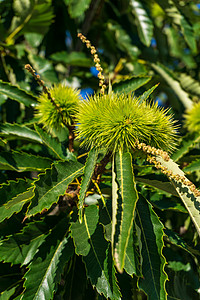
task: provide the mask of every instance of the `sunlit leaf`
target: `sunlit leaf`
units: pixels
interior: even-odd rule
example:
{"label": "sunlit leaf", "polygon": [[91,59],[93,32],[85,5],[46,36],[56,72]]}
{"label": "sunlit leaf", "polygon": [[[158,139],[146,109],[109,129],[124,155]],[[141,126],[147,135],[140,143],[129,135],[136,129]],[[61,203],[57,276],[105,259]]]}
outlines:
{"label": "sunlit leaf", "polygon": [[9,84],[11,83],[3,82],[1,79],[0,81],[0,93],[7,96],[10,99],[18,101],[20,103],[22,103],[27,106],[34,106],[37,104],[36,99],[36,97],[27,92],[28,91],[23,90],[16,86]]}
{"label": "sunlit leaf", "polygon": [[149,16],[148,15],[146,10],[142,2],[137,0],[131,0],[130,2],[131,8],[132,6],[134,17],[135,15],[136,23],[137,27],[139,36],[141,40],[147,47],[150,46],[151,41],[153,34],[153,23]]}
{"label": "sunlit leaf", "polygon": [[10,152],[1,152],[0,157],[0,170],[12,170],[20,172],[31,171],[44,171],[45,169],[50,167],[52,162],[50,159],[28,154],[24,152],[25,153],[21,152],[14,151]]}
{"label": "sunlit leaf", "polygon": [[79,218],[80,222],[82,222],[82,218],[83,210],[84,200],[86,196],[86,193],[88,189],[92,176],[93,175],[97,160],[98,156],[98,151],[95,149],[91,149],[89,153],[85,164],[84,173],[81,184],[80,188],[79,201],[78,208],[79,206]]}
{"label": "sunlit leaf", "polygon": [[71,222],[71,226],[70,228],[71,232],[75,245],[75,250],[78,255],[82,255],[85,256],[89,253],[90,249],[91,246],[89,242],[91,238],[91,237],[95,231],[97,224],[99,216],[98,213],[98,209],[96,205],[89,205],[91,206],[85,208],[85,212],[84,214],[82,223],[81,224],[77,218],[76,222]]}
{"label": "sunlit leaf", "polygon": [[34,194],[33,195],[33,190],[34,189],[30,188],[30,183],[27,182],[21,179],[17,181],[9,181],[8,184],[2,184],[0,190],[0,222],[1,222],[7,218],[10,218],[14,213],[18,213],[26,203],[30,201]]}
{"label": "sunlit leaf", "polygon": [[116,266],[119,271],[122,272],[124,266],[126,251],[128,245],[131,229],[133,225],[133,221],[136,204],[138,198],[135,183],[132,165],[132,157],[130,153],[126,152],[119,151],[116,155],[115,159],[116,177],[116,181],[118,185],[119,189],[119,193],[117,207],[118,212],[119,216],[117,216],[117,223],[114,229],[115,230],[114,239],[114,243],[113,248]]}
{"label": "sunlit leaf", "polygon": [[41,174],[39,178],[35,183],[35,187],[34,191],[35,195],[31,202],[27,215],[30,216],[40,212],[44,209],[49,209],[53,204],[58,202],[59,196],[64,195],[66,191],[68,186],[72,181],[83,173],[83,165],[78,162],[72,161],[67,161],[65,162],[60,162],[56,163],[49,169],[44,173],[46,174]]}

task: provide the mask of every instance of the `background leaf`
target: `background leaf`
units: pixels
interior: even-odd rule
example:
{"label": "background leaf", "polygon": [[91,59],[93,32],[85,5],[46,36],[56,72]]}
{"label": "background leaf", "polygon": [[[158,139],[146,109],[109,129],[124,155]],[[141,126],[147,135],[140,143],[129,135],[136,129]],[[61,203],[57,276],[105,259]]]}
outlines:
{"label": "background leaf", "polygon": [[26,265],[30,262],[38,251],[39,246],[43,243],[45,239],[48,234],[48,226],[42,221],[39,222],[31,223],[23,228],[22,232],[15,234],[0,242],[0,256],[1,261],[8,262],[15,264],[21,264],[21,266]]}
{"label": "background leaf", "polygon": [[153,25],[152,21],[149,17],[146,10],[145,9],[142,2],[137,0],[131,0],[130,2],[131,8],[132,6],[134,17],[135,15],[136,23],[137,27],[139,36],[141,40],[147,47],[150,46],[152,35],[153,37]]}
{"label": "background leaf", "polygon": [[19,103],[23,103],[26,106],[34,106],[37,104],[36,99],[36,97],[35,97],[26,91],[19,88],[20,87],[14,86],[6,82],[3,82],[1,79],[0,81],[0,93],[10,98],[10,99],[18,101]]}

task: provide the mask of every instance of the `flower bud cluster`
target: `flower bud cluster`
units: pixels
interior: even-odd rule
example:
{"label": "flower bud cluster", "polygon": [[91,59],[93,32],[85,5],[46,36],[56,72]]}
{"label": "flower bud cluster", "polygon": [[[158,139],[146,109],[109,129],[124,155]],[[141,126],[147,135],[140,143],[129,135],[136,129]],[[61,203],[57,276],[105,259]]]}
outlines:
{"label": "flower bud cluster", "polygon": [[99,81],[99,85],[101,89],[100,91],[103,95],[106,87],[106,85],[104,84],[105,78],[103,74],[102,75],[103,70],[102,66],[101,68],[100,60],[99,58],[95,47],[90,44],[92,43],[88,40],[86,38],[83,34],[79,33],[78,32],[78,37],[80,38],[83,43],[85,43],[87,48],[90,49],[91,49],[91,54],[93,55],[94,59],[95,66],[98,71],[99,71],[98,75]]}
{"label": "flower bud cluster", "polygon": [[192,193],[194,193],[195,197],[199,197],[200,196],[200,192],[193,183],[184,176],[182,176],[178,174],[173,174],[173,172],[166,167],[161,165],[161,163],[157,161],[155,156],[148,155],[147,157],[147,161],[154,164],[156,168],[161,170],[162,173],[166,175],[171,179],[176,180],[174,181],[179,181],[181,182],[189,188]]}

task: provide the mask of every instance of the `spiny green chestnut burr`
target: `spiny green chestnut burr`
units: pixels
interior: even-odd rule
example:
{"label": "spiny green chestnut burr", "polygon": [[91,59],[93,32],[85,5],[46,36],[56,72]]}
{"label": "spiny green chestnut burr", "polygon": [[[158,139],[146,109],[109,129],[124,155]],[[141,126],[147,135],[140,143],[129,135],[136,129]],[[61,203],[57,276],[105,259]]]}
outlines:
{"label": "spiny green chestnut burr", "polygon": [[194,104],[192,108],[193,109],[188,110],[185,115],[185,123],[189,131],[194,132],[199,132],[200,134],[200,102],[199,102],[195,104]]}
{"label": "spiny green chestnut burr", "polygon": [[149,103],[145,101],[141,102],[136,98],[129,94],[117,94],[113,93],[110,95],[97,95],[81,102],[76,120],[77,124],[77,137],[82,141],[82,145],[88,148],[94,147],[114,152],[120,149],[128,149],[134,146],[135,142],[145,143],[145,144],[171,152],[175,148],[176,140],[176,131],[177,127],[172,119],[172,115],[168,114],[168,111],[158,107],[156,103]]}
{"label": "spiny green chestnut burr", "polygon": [[57,84],[49,89],[49,94],[43,91],[38,98],[38,102],[36,116],[46,129],[51,132],[55,129],[58,130],[65,126],[69,127],[74,123],[75,115],[77,114],[80,100],[80,96],[79,91],[66,86],[62,84]]}

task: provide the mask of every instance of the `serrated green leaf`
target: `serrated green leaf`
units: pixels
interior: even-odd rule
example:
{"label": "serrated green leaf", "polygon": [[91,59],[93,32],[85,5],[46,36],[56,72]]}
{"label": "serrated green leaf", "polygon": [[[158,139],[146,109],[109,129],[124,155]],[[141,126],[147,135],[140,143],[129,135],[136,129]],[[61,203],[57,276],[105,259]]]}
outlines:
{"label": "serrated green leaf", "polygon": [[139,36],[142,43],[148,47],[150,46],[151,40],[153,36],[153,23],[151,19],[150,19],[144,6],[141,1],[135,0],[131,0],[130,3],[130,5],[132,8],[133,13],[135,17]]}
{"label": "serrated green leaf", "polygon": [[86,196],[86,193],[88,189],[89,185],[93,175],[97,160],[98,156],[98,151],[95,149],[91,149],[88,155],[85,165],[84,169],[84,173],[81,184],[80,188],[79,201],[78,205],[79,211],[79,221],[82,222],[83,210],[84,200]]}
{"label": "serrated green leaf", "polygon": [[200,139],[200,134],[196,132],[192,133],[189,133],[187,134],[182,138],[177,150],[172,154],[171,158],[175,161],[177,161],[193,147]]}
{"label": "serrated green leaf", "polygon": [[183,168],[184,172],[193,172],[199,170],[200,170],[200,159],[196,160],[190,163],[190,164]]}
{"label": "serrated green leaf", "polygon": [[102,226],[99,225],[96,229],[95,233],[92,236],[90,240],[91,246],[90,250],[87,256],[83,256],[83,260],[85,263],[87,271],[87,276],[91,281],[92,285],[96,288],[98,293],[104,295],[106,299],[116,300],[120,300],[121,296],[117,282],[115,274],[115,270],[111,253],[111,248],[110,244],[104,238]]}
{"label": "serrated green leaf", "polygon": [[[174,185],[178,193],[192,220],[194,224],[199,235],[200,237],[200,210],[199,206],[200,200],[200,196],[196,197],[193,192],[189,189],[189,187],[182,182],[181,181],[171,180],[173,185]],[[175,175],[179,175],[183,177],[184,177],[185,182],[189,180],[186,178],[184,173],[174,161],[170,159],[169,161],[165,161],[162,157],[156,157],[156,159],[161,165],[165,167]]]}
{"label": "serrated green leaf", "polygon": [[154,179],[154,176],[152,175],[146,175],[142,177],[136,177],[136,181],[140,182],[147,185],[154,187],[163,191],[171,194],[178,197],[179,196],[176,190],[173,185],[169,182],[163,182],[162,177],[159,181],[159,177],[157,176],[156,175]]}
{"label": "serrated green leaf", "polygon": [[34,215],[41,212],[44,209],[48,209],[55,203],[59,200],[59,196],[64,195],[69,184],[76,178],[80,176],[83,172],[83,166],[81,163],[73,161],[67,161],[65,162],[59,162],[52,165],[51,169],[46,170],[46,174],[41,174],[39,178],[35,183],[35,187],[34,191],[35,195],[32,200],[29,209],[27,213],[28,216]]}
{"label": "serrated green leaf", "polygon": [[79,1],[75,0],[65,0],[66,4],[68,4],[68,7],[69,13],[72,18],[76,18],[82,15],[89,7],[91,0],[77,0]]}
{"label": "serrated green leaf", "polygon": [[26,106],[34,106],[37,104],[36,97],[35,97],[26,91],[19,88],[19,87],[9,84],[11,83],[3,82],[1,79],[0,82],[0,93],[7,96],[10,99],[18,101],[19,103],[23,103]]}
{"label": "serrated green leaf", "polygon": [[0,260],[5,262],[9,262],[13,264],[21,264],[21,266],[26,265],[30,262],[38,251],[39,246],[43,243],[45,239],[48,234],[48,226],[42,221],[30,223],[23,228],[22,232],[14,234],[6,239],[0,242]]}
{"label": "serrated green leaf", "polygon": [[154,85],[153,87],[146,91],[140,96],[139,95],[138,101],[142,101],[140,102],[144,101],[149,98],[149,97],[157,87],[159,84]]}
{"label": "serrated green leaf", "polygon": [[143,76],[137,77],[139,76],[134,76],[129,79],[124,80],[114,84],[113,85],[112,87],[114,92],[123,93],[127,93],[132,92],[144,85],[151,80],[151,77],[149,76]]}
{"label": "serrated green leaf", "polygon": [[66,217],[57,224],[45,241],[40,247],[38,252],[33,260],[28,267],[29,268],[28,272],[24,275],[25,279],[24,288],[25,286],[25,291],[21,298],[25,300],[38,299],[53,299],[53,294],[56,289],[56,285],[60,282],[61,276],[67,263],[71,257],[74,251],[73,244],[71,238],[67,237],[68,231],[68,223]]}
{"label": "serrated green leaf", "polygon": [[181,87],[180,83],[176,80],[173,77],[168,69],[164,66],[160,64],[156,64],[152,63],[151,65],[154,70],[163,77],[163,78],[172,89],[182,103],[186,109],[190,109],[193,105],[193,103],[191,99],[189,97],[188,93],[185,92]]}
{"label": "serrated green leaf", "polygon": [[158,217],[153,210],[152,207],[142,195],[140,195],[136,208],[136,221],[141,231],[141,240],[142,270],[143,278],[139,278],[139,287],[144,290],[147,295],[149,300],[161,300],[167,299],[167,294],[165,288],[165,283],[167,279],[167,275],[164,271],[164,267],[166,263],[162,253],[164,245],[163,238],[164,234],[163,230],[164,228]]}
{"label": "serrated green leaf", "polygon": [[14,213],[18,213],[22,208],[33,196],[33,190],[34,189],[30,188],[30,183],[27,182],[21,179],[18,180],[20,181],[11,181],[10,180],[8,184],[3,184],[0,189],[0,222],[1,222],[7,218],[10,218]]}
{"label": "serrated green leaf", "polygon": [[42,141],[51,151],[51,152],[56,159],[64,160],[65,159],[65,155],[63,153],[62,146],[60,142],[55,138],[54,138],[49,134],[44,131],[36,125],[35,124],[35,129],[38,135]]}
{"label": "serrated green leaf", "polygon": [[164,231],[165,232],[167,241],[169,241],[174,245],[175,245],[179,248],[180,248],[194,256],[196,255],[200,255],[200,252],[198,250],[194,249],[193,249],[187,245],[187,243],[179,236],[174,232],[171,230],[167,228],[165,228]]}
{"label": "serrated green leaf", "polygon": [[71,234],[72,236],[74,241],[75,247],[75,251],[78,255],[82,255],[85,256],[89,253],[90,249],[91,246],[89,242],[90,240],[92,235],[95,231],[99,217],[97,205],[91,205],[85,208],[85,212],[83,218],[83,222],[80,224],[79,220],[76,220],[76,222],[71,222],[71,228],[70,226]]}
{"label": "serrated green leaf", "polygon": [[5,136],[7,139],[8,140],[17,138],[19,139],[23,139],[36,142],[38,143],[42,143],[42,140],[37,133],[33,130],[29,128],[24,125],[7,123],[3,123],[5,124],[0,124],[0,134],[1,136]]}
{"label": "serrated green leaf", "polygon": [[1,152],[0,157],[0,170],[12,170],[20,172],[31,171],[37,170],[38,171],[44,171],[45,169],[50,167],[52,162],[50,159],[28,154],[24,152],[21,152],[13,151],[11,152]]}
{"label": "serrated green leaf", "polygon": [[118,202],[118,210],[121,209],[120,221],[118,219],[117,222],[120,222],[119,228],[119,232],[115,227],[114,244],[114,250],[113,248],[114,253],[115,263],[117,268],[121,273],[123,270],[127,246],[128,246],[129,238],[131,230],[133,223],[134,213],[138,196],[137,194],[132,165],[132,155],[128,152],[124,152],[120,150],[115,157],[116,179],[119,189],[119,191],[122,203],[123,204],[119,205],[119,199]]}

